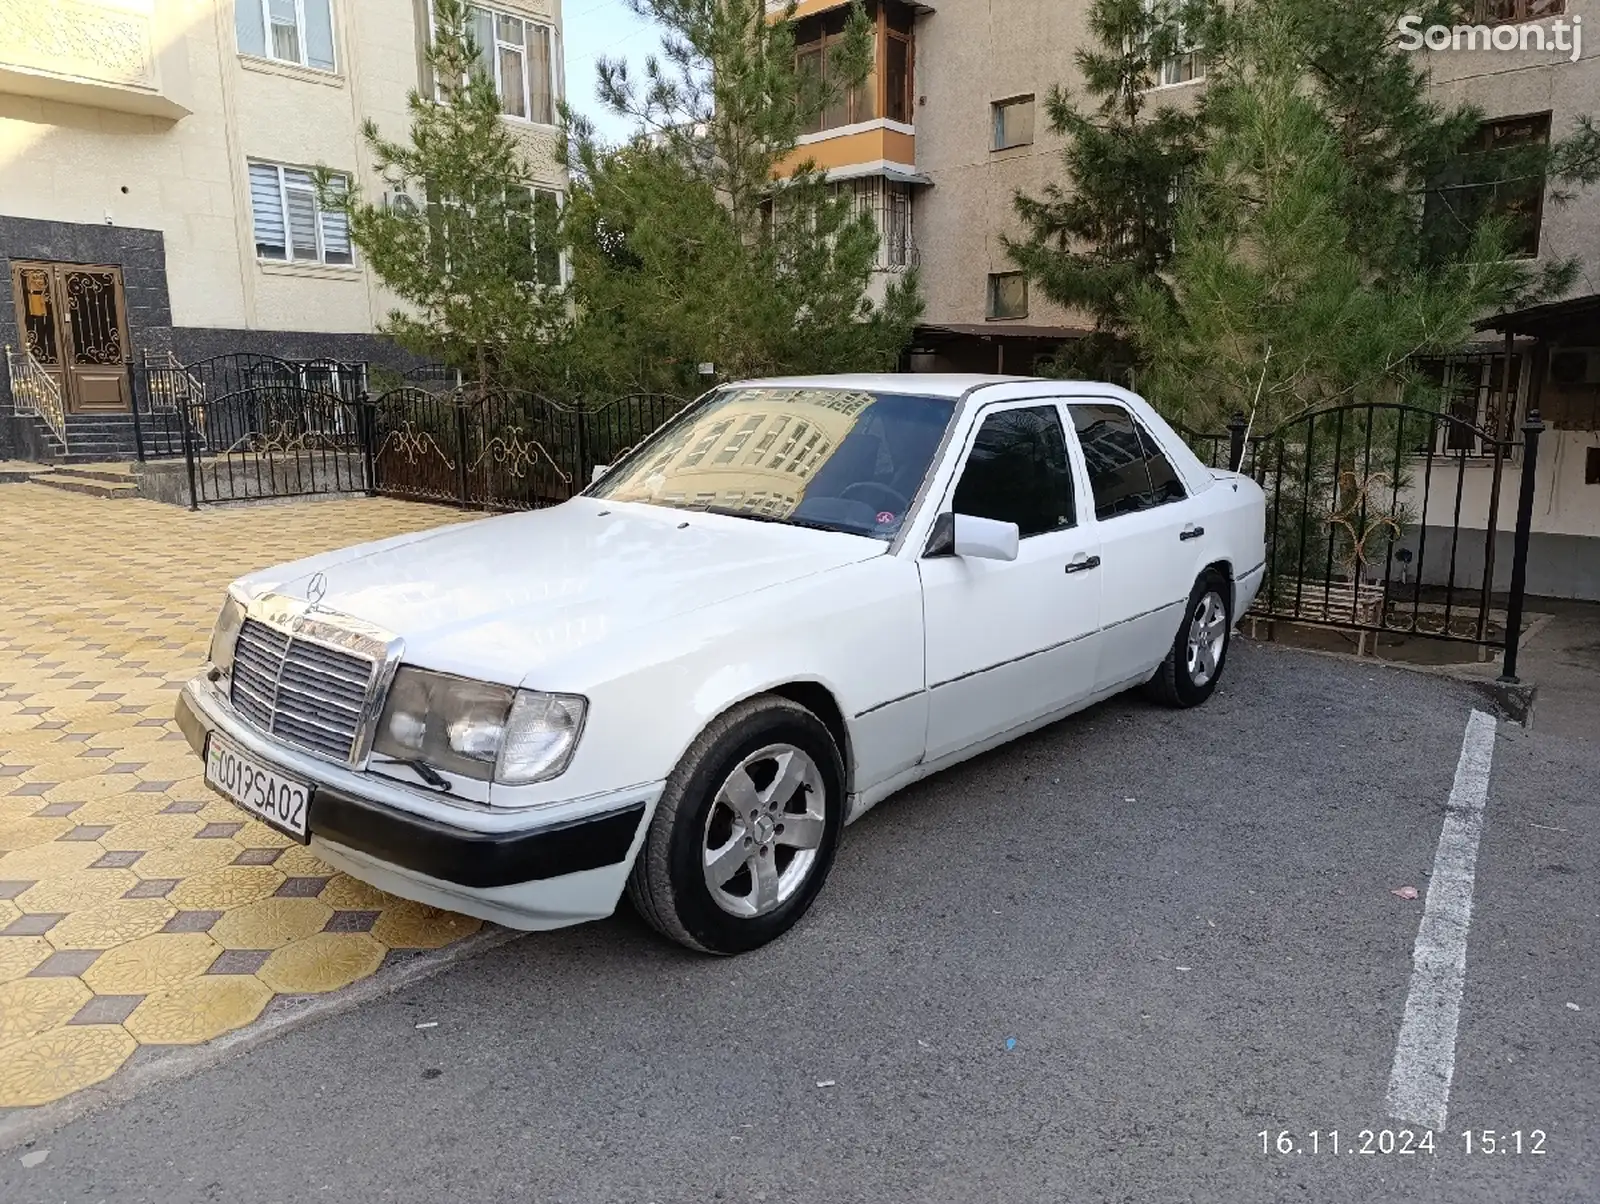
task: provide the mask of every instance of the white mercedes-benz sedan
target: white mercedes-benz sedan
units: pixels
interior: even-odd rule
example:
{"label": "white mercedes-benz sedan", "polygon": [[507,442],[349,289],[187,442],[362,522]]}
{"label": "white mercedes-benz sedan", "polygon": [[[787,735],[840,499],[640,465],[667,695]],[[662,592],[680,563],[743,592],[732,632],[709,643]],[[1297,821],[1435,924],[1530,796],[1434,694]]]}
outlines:
{"label": "white mercedes-benz sedan", "polygon": [[348,873],[401,896],[531,930],[609,916],[624,893],[659,932],[697,950],[729,955],[762,945],[796,924],[823,886],[844,827],[905,785],[1136,685],[1180,708],[1204,703],[1224,672],[1234,619],[1253,602],[1264,573],[1264,496],[1249,477],[1206,468],[1143,400],[1112,385],[994,377],[886,375],[775,379],[722,386],[687,408],[564,504],[381,540],[251,574],[230,586],[214,631],[207,670],[184,687],[176,714],[214,789]]}

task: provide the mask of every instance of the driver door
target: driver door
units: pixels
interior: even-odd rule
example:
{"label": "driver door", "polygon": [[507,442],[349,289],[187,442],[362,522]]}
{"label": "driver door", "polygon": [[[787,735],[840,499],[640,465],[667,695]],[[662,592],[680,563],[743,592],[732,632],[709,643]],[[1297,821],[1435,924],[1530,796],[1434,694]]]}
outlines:
{"label": "driver door", "polygon": [[1017,523],[1021,537],[1016,561],[999,561],[935,554],[921,558],[929,713],[925,760],[933,762],[1070,705],[1094,691],[1100,620],[1099,542],[1094,525],[1078,521],[1077,483],[1069,454],[1062,408],[1053,402],[1023,401],[984,409],[963,453],[963,463],[940,510]]}

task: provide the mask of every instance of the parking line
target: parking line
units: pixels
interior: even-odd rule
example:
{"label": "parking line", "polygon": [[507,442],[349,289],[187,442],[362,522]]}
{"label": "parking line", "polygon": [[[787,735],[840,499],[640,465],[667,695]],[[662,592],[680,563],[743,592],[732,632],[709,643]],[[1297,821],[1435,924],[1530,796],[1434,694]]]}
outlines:
{"label": "parking line", "polygon": [[1474,709],[1468,719],[1413,954],[1413,971],[1385,1101],[1391,1117],[1441,1131],[1445,1128],[1465,970],[1476,858],[1482,830],[1491,766],[1496,720]]}

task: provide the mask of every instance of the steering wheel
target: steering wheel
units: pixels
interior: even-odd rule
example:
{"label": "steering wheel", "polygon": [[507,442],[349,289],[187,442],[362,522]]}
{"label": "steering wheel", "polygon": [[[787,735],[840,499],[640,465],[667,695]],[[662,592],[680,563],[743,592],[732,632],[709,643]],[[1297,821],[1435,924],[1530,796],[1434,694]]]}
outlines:
{"label": "steering wheel", "polygon": [[[866,492],[876,495],[877,501],[866,498],[854,498],[869,505],[877,506],[879,510],[893,512],[896,516],[903,515],[909,508],[909,499],[891,487],[874,481],[858,481],[849,485],[842,490],[839,496],[849,500],[855,492]],[[885,507],[877,504],[886,498],[891,504]]]}

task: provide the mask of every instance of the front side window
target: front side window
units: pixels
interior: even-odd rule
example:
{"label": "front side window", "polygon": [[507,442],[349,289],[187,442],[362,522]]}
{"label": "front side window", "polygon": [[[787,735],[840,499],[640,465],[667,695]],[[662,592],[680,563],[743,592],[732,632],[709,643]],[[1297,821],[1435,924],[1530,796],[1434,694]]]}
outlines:
{"label": "front side window", "polygon": [[840,531],[889,541],[898,532],[927,473],[954,411],[954,399],[830,388],[751,388],[725,389],[665,426],[589,491],[591,496]]}
{"label": "front side window", "polygon": [[473,6],[471,12],[471,29],[483,72],[495,85],[504,115],[545,124],[554,124],[556,98],[552,65],[552,32],[549,26],[515,15]]}
{"label": "front side window", "polygon": [[1075,403],[1069,407],[1084,455],[1095,500],[1096,518],[1102,520],[1146,509],[1187,496],[1175,468],[1153,439],[1122,406],[1109,403]]}
{"label": "front side window", "polygon": [[988,416],[980,427],[959,479],[953,500],[954,513],[1015,523],[1024,538],[1074,525],[1075,517],[1071,475],[1059,412],[1053,404],[1002,411]]}
{"label": "front side window", "polygon": [[239,53],[329,71],[335,68],[331,0],[236,0],[235,9]]}
{"label": "front side window", "polygon": [[[265,260],[318,262],[346,266],[354,262],[346,214],[321,208],[312,175],[309,170],[253,161],[249,166],[253,226],[257,257]],[[331,185],[336,192],[348,188],[348,177],[332,176]]]}

